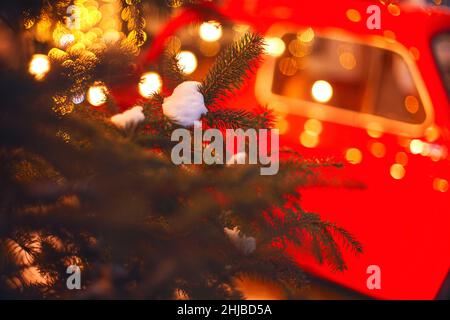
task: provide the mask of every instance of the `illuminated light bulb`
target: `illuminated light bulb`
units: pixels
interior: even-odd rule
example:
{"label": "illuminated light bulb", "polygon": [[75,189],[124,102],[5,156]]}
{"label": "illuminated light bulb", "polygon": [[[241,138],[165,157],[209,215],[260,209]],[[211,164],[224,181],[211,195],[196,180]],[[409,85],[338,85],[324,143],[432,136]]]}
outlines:
{"label": "illuminated light bulb", "polygon": [[29,67],[29,73],[34,76],[36,80],[42,80],[45,76],[50,70],[50,63],[49,59],[46,55],[40,54],[34,54],[30,62]]}
{"label": "illuminated light bulb", "polygon": [[355,22],[359,22],[361,20],[361,16],[359,12],[355,9],[350,9],[346,11],[346,16],[350,21]]}
{"label": "illuminated light bulb", "polygon": [[322,131],[322,124],[319,120],[315,119],[310,119],[305,122],[304,127],[305,131],[310,135],[320,135],[320,134]]}
{"label": "illuminated light bulb", "polygon": [[404,166],[406,166],[408,163],[408,157],[406,153],[404,152],[398,152],[395,157],[396,164],[397,163],[398,163]]}
{"label": "illuminated light bulb", "polygon": [[424,150],[424,143],[420,140],[416,139],[412,139],[414,140],[411,140],[409,147],[412,154],[419,154],[423,152]]}
{"label": "illuminated light bulb", "polygon": [[370,137],[375,138],[380,138],[383,134],[383,128],[379,123],[375,122],[372,122],[367,125],[367,133]]}
{"label": "illuminated light bulb", "polygon": [[188,51],[181,51],[177,56],[179,65],[182,70],[185,74],[189,74],[193,73],[196,70],[197,66],[197,59],[195,55],[192,52]]}
{"label": "illuminated light bulb", "polygon": [[283,40],[277,37],[269,37],[265,39],[266,47],[266,53],[269,55],[276,57],[281,56],[284,52],[286,48],[286,46]]}
{"label": "illuminated light bulb", "polygon": [[222,36],[222,28],[220,24],[218,22],[214,21],[210,21],[208,22],[202,23],[199,29],[199,34],[201,38],[205,41],[209,42],[213,42],[219,40]]}
{"label": "illuminated light bulb", "polygon": [[419,108],[419,102],[417,98],[413,96],[406,96],[404,102],[406,108],[409,113],[414,114],[418,112]]}
{"label": "illuminated light bulb", "polygon": [[439,129],[435,126],[437,125],[433,125],[429,127],[425,130],[425,137],[428,142],[433,142],[437,140],[440,136]]}
{"label": "illuminated light bulb", "polygon": [[312,95],[315,100],[322,103],[328,102],[332,97],[333,95],[333,89],[329,82],[323,80],[319,80],[314,83],[311,90]]}
{"label": "illuminated light bulb", "polygon": [[87,99],[90,104],[94,106],[100,106],[106,103],[108,90],[107,90],[106,86],[98,84],[90,87],[87,94]]}
{"label": "illuminated light bulb", "polygon": [[346,160],[350,163],[353,164],[357,164],[361,163],[362,159],[362,155],[361,151],[357,148],[350,148],[346,150],[345,156]]}
{"label": "illuminated light bulb", "polygon": [[307,132],[308,131],[304,131],[300,136],[300,142],[304,147],[311,148],[315,148],[319,143],[319,136],[317,135],[312,135]]}
{"label": "illuminated light bulb", "polygon": [[439,178],[435,178],[433,181],[433,189],[440,192],[447,192],[449,189],[449,184],[447,180]]}
{"label": "illuminated light bulb", "polygon": [[75,41],[75,38],[73,34],[64,34],[59,40],[59,44],[61,47],[65,47],[71,44]]}
{"label": "illuminated light bulb", "polygon": [[390,174],[393,179],[400,180],[400,179],[404,178],[406,171],[403,165],[402,165],[398,163],[394,163],[390,168]]}
{"label": "illuminated light bulb", "polygon": [[386,148],[384,144],[380,142],[375,142],[370,145],[370,150],[374,157],[375,156],[377,158],[382,158],[385,156],[386,152]]}
{"label": "illuminated light bulb", "polygon": [[162,85],[162,81],[160,75],[154,72],[151,72],[144,74],[141,78],[139,85],[139,92],[141,96],[148,98],[154,93],[159,91],[161,89]]}

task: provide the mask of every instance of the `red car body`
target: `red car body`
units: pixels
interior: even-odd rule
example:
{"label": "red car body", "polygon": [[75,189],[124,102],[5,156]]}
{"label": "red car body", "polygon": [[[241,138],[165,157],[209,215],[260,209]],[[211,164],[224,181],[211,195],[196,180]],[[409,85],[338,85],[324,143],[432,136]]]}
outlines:
{"label": "red car body", "polygon": [[[448,275],[450,263],[450,195],[448,188],[450,177],[450,159],[448,151],[450,144],[450,107],[445,84],[431,44],[435,36],[450,30],[450,14],[449,10],[386,4],[368,1],[278,1],[225,1],[223,12],[237,23],[248,24],[255,30],[269,37],[281,37],[286,33],[312,28],[316,36],[333,34],[332,38],[374,47],[394,53],[404,60],[414,81],[422,114],[419,121],[408,123],[382,116],[338,108],[332,105],[288,97],[273,92],[273,81],[277,57],[266,57],[257,75],[237,96],[236,105],[267,104],[283,115],[279,124],[281,132],[281,145],[293,147],[306,155],[317,157],[331,156],[346,163],[344,169],[330,171],[327,176],[333,187],[318,186],[302,190],[302,201],[305,208],[337,223],[353,233],[364,246],[364,253],[358,257],[345,253],[348,270],[344,272],[332,272],[328,266],[318,265],[313,259],[295,248],[290,251],[302,267],[314,274],[369,296],[384,299],[434,299]],[[366,25],[367,7],[375,3],[381,8],[381,30],[369,30]],[[376,264],[381,270],[381,289],[369,289],[367,267]],[[316,131],[312,142],[308,140],[307,133],[311,128]],[[417,102],[404,102],[417,108]],[[312,118],[316,119],[305,126],[306,121]],[[392,103],[392,108],[400,107]]]}

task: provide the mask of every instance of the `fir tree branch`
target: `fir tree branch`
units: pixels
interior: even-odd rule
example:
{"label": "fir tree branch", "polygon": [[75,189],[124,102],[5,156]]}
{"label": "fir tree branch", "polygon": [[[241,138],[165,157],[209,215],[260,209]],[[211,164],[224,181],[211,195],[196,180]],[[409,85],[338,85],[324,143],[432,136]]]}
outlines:
{"label": "fir tree branch", "polygon": [[205,104],[210,107],[225,99],[232,91],[240,89],[244,82],[255,69],[263,52],[263,46],[264,42],[262,36],[258,34],[247,33],[238,41],[231,45],[221,52],[217,58],[215,63],[202,83],[200,89],[205,99]]}
{"label": "fir tree branch", "polygon": [[180,68],[178,56],[176,52],[165,52],[162,63],[162,74],[165,81],[163,82],[169,91],[173,91],[174,88],[186,80],[186,78],[181,68]]}

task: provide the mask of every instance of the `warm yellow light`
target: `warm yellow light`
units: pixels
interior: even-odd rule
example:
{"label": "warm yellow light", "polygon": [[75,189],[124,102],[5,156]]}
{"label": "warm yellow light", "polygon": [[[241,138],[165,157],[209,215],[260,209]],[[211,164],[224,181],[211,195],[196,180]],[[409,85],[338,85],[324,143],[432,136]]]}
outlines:
{"label": "warm yellow light", "polygon": [[197,59],[195,55],[192,52],[188,51],[181,51],[177,56],[179,65],[185,74],[190,74],[194,72],[196,70],[197,66]]}
{"label": "warm yellow light", "polygon": [[42,80],[49,71],[50,69],[50,63],[49,59],[46,55],[40,54],[34,54],[30,62],[29,67],[29,73],[34,76],[36,80]]}
{"label": "warm yellow light", "polygon": [[161,89],[162,85],[162,81],[160,75],[154,72],[150,72],[145,74],[141,77],[141,79],[139,85],[139,91],[140,95],[147,98],[151,96],[153,93],[157,92]]}
{"label": "warm yellow light", "polygon": [[428,142],[433,142],[437,140],[440,136],[440,134],[439,130],[436,125],[432,125],[425,130],[425,137]]}
{"label": "warm yellow light", "polygon": [[276,124],[276,128],[279,130],[279,134],[284,134],[288,131],[289,127],[289,123],[284,117],[280,117],[277,122]]}
{"label": "warm yellow light", "polygon": [[349,9],[348,11],[347,9],[346,15],[349,20],[353,22],[359,22],[361,20],[361,16],[359,12],[355,9]]}
{"label": "warm yellow light", "polygon": [[367,133],[370,137],[375,138],[380,138],[383,134],[383,128],[379,123],[375,122],[372,122],[367,125]]}
{"label": "warm yellow light", "polygon": [[210,21],[208,22],[202,23],[199,29],[199,34],[201,38],[205,41],[209,42],[213,42],[218,40],[221,38],[222,34],[222,29],[221,25],[217,22],[215,21]]}
{"label": "warm yellow light", "polygon": [[278,66],[281,73],[287,76],[291,76],[295,74],[298,70],[297,68],[297,64],[296,59],[289,57],[285,57],[281,59]]}
{"label": "warm yellow light", "polygon": [[375,142],[370,145],[370,150],[373,155],[377,158],[382,158],[385,156],[386,152],[386,148],[384,144],[380,142]]}
{"label": "warm yellow light", "polygon": [[410,143],[410,150],[412,154],[419,154],[423,152],[425,148],[424,147],[424,143],[420,140],[416,139],[412,139]]}
{"label": "warm yellow light", "polygon": [[100,106],[106,102],[107,100],[107,95],[108,91],[105,85],[94,85],[89,88],[87,95],[87,99],[90,104],[94,106]]}
{"label": "warm yellow light", "polygon": [[447,180],[439,178],[435,178],[433,181],[433,189],[440,192],[447,192],[449,189],[449,184]]}
{"label": "warm yellow light", "polygon": [[300,136],[300,141],[303,146],[308,148],[312,148],[316,147],[319,143],[319,136],[317,135],[312,135],[310,134],[306,131],[304,131]]}
{"label": "warm yellow light", "polygon": [[351,70],[355,68],[357,63],[354,54],[350,52],[344,52],[340,54],[339,59],[340,63],[343,68],[347,70]]}
{"label": "warm yellow light", "polygon": [[324,103],[329,101],[332,98],[333,94],[333,89],[329,82],[322,80],[318,80],[320,81],[317,81],[313,84],[311,92],[313,97],[316,101]]}
{"label": "warm yellow light", "polygon": [[313,29],[312,28],[308,28],[300,34],[299,35],[298,37],[301,42],[308,43],[314,40],[315,34]]}
{"label": "warm yellow light", "polygon": [[401,12],[400,7],[397,5],[393,3],[391,3],[388,5],[388,9],[389,13],[393,15],[394,16],[399,16]]}
{"label": "warm yellow light", "polygon": [[408,157],[406,153],[404,152],[398,152],[395,157],[396,164],[397,163],[398,163],[404,166],[406,166],[408,163]]}
{"label": "warm yellow light", "polygon": [[413,114],[417,113],[419,109],[419,102],[417,98],[413,96],[406,96],[404,102],[407,111]]}
{"label": "warm yellow light", "polygon": [[284,52],[286,48],[286,46],[283,40],[277,37],[270,37],[265,39],[266,47],[266,53],[272,56],[276,57],[281,56]]}
{"label": "warm yellow light", "polygon": [[61,47],[65,47],[71,44],[75,41],[75,38],[73,34],[63,34],[59,40],[59,44]]}
{"label": "warm yellow light", "polygon": [[405,175],[406,172],[404,167],[400,164],[398,163],[394,163],[390,168],[390,173],[393,179],[399,180],[402,179]]}
{"label": "warm yellow light", "polygon": [[348,162],[352,164],[357,164],[361,162],[362,160],[362,154],[360,150],[356,148],[348,148],[346,152],[345,157]]}
{"label": "warm yellow light", "polygon": [[310,135],[320,135],[320,134],[322,131],[322,122],[316,119],[310,119],[305,122],[304,127],[305,131]]}

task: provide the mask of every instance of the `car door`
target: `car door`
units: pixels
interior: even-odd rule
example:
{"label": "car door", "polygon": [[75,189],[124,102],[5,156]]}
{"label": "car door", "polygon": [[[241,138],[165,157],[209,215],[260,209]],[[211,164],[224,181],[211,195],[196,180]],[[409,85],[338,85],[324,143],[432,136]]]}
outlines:
{"label": "car door", "polygon": [[[291,146],[307,156],[345,163],[343,170],[325,170],[312,188],[302,190],[302,200],[305,207],[350,230],[364,245],[364,254],[358,258],[346,254],[350,270],[343,273],[330,272],[328,266],[320,266],[295,248],[291,251],[302,266],[314,273],[371,296],[382,298],[434,298],[448,271],[450,246],[448,235],[450,201],[448,194],[448,122],[436,119],[436,108],[448,106],[434,106],[421,72],[406,48],[388,37],[359,37],[340,30],[325,30],[281,24],[273,26],[267,34],[268,39],[279,39],[284,43],[282,53],[266,59],[257,76],[254,92],[260,103],[269,105],[278,113],[282,145]],[[383,285],[374,291],[367,283],[367,271],[374,265],[381,270]]]}

